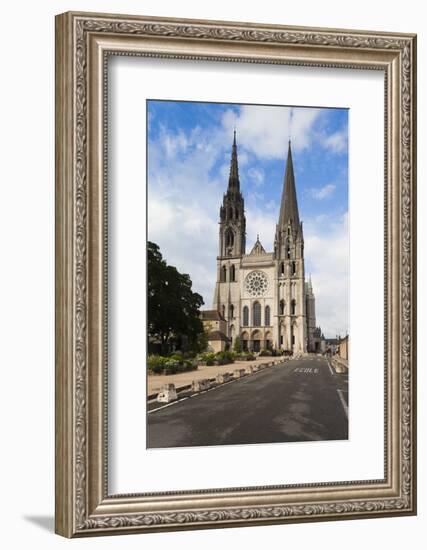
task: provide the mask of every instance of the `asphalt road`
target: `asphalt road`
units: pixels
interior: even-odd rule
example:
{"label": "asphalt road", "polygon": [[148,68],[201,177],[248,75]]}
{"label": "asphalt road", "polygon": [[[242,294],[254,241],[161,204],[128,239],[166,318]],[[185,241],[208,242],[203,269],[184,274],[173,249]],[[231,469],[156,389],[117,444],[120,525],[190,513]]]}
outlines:
{"label": "asphalt road", "polygon": [[348,427],[347,410],[348,396],[347,375],[334,375],[323,357],[312,356],[284,363],[202,393],[150,412],[148,416],[147,444],[149,448],[243,444],[327,440],[342,440],[348,438]]}

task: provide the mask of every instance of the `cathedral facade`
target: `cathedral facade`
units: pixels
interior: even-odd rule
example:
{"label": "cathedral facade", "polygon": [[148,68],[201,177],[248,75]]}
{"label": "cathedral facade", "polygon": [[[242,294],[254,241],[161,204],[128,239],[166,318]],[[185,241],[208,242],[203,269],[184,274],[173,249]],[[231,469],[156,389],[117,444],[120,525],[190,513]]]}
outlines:
{"label": "cathedral facade", "polygon": [[299,218],[298,206],[291,147],[289,142],[279,217],[275,232],[274,250],[269,253],[265,250],[258,237],[250,252],[246,254],[246,222],[243,196],[240,189],[236,136],[234,132],[228,187],[219,212],[219,253],[217,259],[217,280],[214,293],[213,308],[225,319],[226,335],[232,347],[236,337],[240,338],[243,349],[257,352],[264,348],[300,353],[321,351],[322,336],[320,328],[316,326],[315,307],[315,297],[311,281],[305,278],[303,225]]}

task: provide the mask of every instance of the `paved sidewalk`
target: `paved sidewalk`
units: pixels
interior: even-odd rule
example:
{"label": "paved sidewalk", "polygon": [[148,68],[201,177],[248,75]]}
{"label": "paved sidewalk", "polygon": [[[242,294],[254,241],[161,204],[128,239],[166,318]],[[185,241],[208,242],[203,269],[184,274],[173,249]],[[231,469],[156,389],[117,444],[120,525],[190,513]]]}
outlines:
{"label": "paved sidewalk", "polygon": [[177,389],[191,384],[193,380],[198,380],[206,378],[215,378],[217,374],[229,372],[232,373],[236,369],[244,368],[248,366],[265,363],[269,363],[273,362],[278,363],[283,362],[284,357],[259,357],[253,361],[236,361],[227,365],[215,366],[199,366],[197,370],[169,375],[148,375],[148,395],[159,392],[162,385],[168,383],[174,383]]}

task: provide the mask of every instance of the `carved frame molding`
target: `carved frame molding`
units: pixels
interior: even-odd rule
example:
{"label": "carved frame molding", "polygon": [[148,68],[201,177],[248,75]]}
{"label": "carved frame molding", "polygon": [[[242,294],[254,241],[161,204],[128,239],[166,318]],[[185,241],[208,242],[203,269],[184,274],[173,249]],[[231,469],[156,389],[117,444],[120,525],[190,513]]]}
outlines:
{"label": "carved frame molding", "polygon": [[[415,178],[416,174],[416,39],[415,35],[323,29],[312,29],[226,22],[183,20],[70,12],[56,17],[56,404],[56,532],[67,537],[138,532],[415,514],[416,502],[415,354],[416,350],[416,212]],[[321,67],[368,68],[385,72],[386,264],[386,366],[385,479],[359,482],[310,484],[296,486],[260,487],[127,495],[108,495],[106,473],[107,464],[106,343],[105,227],[106,209],[106,60],[109,55],[130,55],[253,63],[279,63]]]}

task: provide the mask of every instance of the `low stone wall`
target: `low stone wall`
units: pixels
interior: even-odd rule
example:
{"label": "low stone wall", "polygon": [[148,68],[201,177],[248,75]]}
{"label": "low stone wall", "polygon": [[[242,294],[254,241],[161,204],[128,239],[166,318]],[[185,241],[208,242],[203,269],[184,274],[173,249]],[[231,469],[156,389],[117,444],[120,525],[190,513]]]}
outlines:
{"label": "low stone wall", "polygon": [[334,369],[336,373],[341,374],[347,373],[348,371],[348,360],[343,359],[338,356],[333,356],[331,359],[331,364]]}

